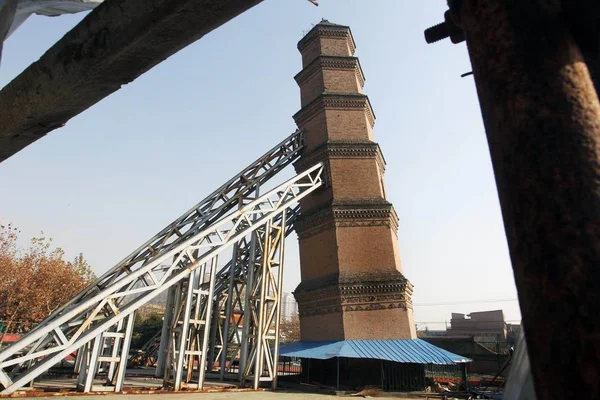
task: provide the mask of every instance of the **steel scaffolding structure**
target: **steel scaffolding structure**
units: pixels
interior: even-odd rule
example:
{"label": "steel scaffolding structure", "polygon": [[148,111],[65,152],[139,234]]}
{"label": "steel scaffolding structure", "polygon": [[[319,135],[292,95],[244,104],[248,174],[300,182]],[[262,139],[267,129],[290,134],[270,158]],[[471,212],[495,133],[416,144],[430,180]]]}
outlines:
{"label": "steel scaffolding structure", "polygon": [[[97,390],[122,390],[136,310],[163,292],[168,292],[157,366],[157,376],[163,376],[165,385],[177,390],[187,387],[202,389],[206,375],[218,373],[219,378],[235,376],[243,383],[251,380],[255,389],[264,380],[276,385],[279,319],[283,273],[284,239],[298,213],[297,201],[323,185],[323,164],[318,164],[262,195],[258,190],[268,180],[298,158],[303,146],[302,133],[298,130],[136,250],[18,341],[0,352],[0,384],[4,387],[2,394],[10,394],[27,384],[76,350],[75,372],[79,373],[78,389],[85,392]],[[224,251],[233,248],[233,256],[224,266],[218,263]],[[102,388],[94,386],[94,379],[105,379]]]}

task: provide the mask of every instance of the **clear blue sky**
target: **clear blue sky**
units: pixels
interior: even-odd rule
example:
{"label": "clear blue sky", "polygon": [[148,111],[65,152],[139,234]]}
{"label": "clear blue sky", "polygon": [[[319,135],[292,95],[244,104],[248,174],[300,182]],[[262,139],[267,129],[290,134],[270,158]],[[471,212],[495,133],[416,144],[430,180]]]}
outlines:
{"label": "clear blue sky", "polygon": [[[399,239],[404,273],[414,285],[415,321],[426,322],[430,329],[437,328],[454,313],[503,308],[509,321],[521,320],[517,301],[482,303],[477,301],[517,298],[489,154],[472,77],[460,78],[460,74],[471,70],[465,44],[453,45],[448,41],[426,46],[422,30],[442,20],[446,0],[415,1],[321,0],[318,8],[305,0],[265,1],[172,57],[36,143],[0,164],[0,222],[12,222],[21,228],[24,237],[32,237],[42,231],[71,256],[82,251],[97,273],[103,272],[296,128],[292,116],[299,108],[299,90],[292,77],[302,68],[296,42],[321,18],[351,26],[366,79],[365,89],[376,112],[375,136],[388,163],[385,178],[388,197],[399,213]],[[0,74],[2,87],[38,57],[85,15],[30,18],[5,44]],[[285,289],[291,292],[300,280],[296,237],[289,237]],[[428,307],[425,303],[462,303]]]}

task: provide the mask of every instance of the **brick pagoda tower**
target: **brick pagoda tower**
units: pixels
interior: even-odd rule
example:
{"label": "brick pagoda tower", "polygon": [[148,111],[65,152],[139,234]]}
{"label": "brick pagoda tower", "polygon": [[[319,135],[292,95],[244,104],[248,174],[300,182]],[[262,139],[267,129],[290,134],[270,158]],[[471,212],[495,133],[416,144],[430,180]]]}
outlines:
{"label": "brick pagoda tower", "polygon": [[385,162],[378,145],[373,139],[374,114],[367,96],[362,93],[364,77],[359,61],[354,55],[355,44],[349,27],[330,23],[324,20],[307,33],[297,45],[302,57],[303,70],[294,77],[301,91],[301,110],[294,115],[295,122],[304,133],[307,146],[303,157],[294,165],[298,173],[320,161],[324,161],[327,167],[327,187],[301,201],[302,216],[295,226],[300,240],[301,282],[294,292],[299,307],[302,341],[315,341],[362,339],[408,339],[416,337],[411,300],[412,286],[402,274],[397,235],[398,218],[391,203],[386,200],[383,178]]}

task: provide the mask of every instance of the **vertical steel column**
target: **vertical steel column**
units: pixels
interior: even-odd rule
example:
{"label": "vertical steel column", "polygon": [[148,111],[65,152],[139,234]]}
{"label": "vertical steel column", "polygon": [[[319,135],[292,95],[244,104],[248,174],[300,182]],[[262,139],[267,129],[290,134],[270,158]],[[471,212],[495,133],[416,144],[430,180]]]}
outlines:
{"label": "vertical steel column", "polygon": [[[257,269],[252,286],[248,287],[249,305],[251,320],[246,322],[251,324],[248,338],[251,345],[246,365],[243,374],[244,381],[252,377],[253,387],[257,390],[261,381],[270,381],[275,389],[277,383],[279,320],[280,316],[281,290],[283,275],[280,274],[282,269],[285,233],[285,209],[279,222],[282,226],[278,226],[273,220],[268,221],[262,238],[261,261]],[[263,376],[265,366],[267,375]],[[274,332],[270,333],[272,327]]]}
{"label": "vertical steel column", "polygon": [[[171,323],[169,327],[169,342],[166,350],[164,375],[163,380],[165,386],[174,384],[175,379],[176,363],[178,351],[178,344],[182,327],[180,319],[182,318],[182,313],[185,306],[185,300],[181,300],[185,293],[185,288],[187,285],[187,280],[183,280],[174,287],[173,310],[173,314],[171,319]],[[200,268],[204,268],[202,265]]]}
{"label": "vertical steel column", "polygon": [[532,2],[517,0],[463,0],[456,22],[464,29],[486,130],[518,292],[536,392],[539,400],[581,398],[600,398],[600,283],[600,103],[581,52],[566,26],[559,1],[543,0]]}
{"label": "vertical steel column", "polygon": [[244,385],[246,380],[246,372],[249,368],[249,357],[252,350],[251,343],[255,344],[255,332],[252,328],[253,320],[253,310],[251,298],[257,276],[260,271],[257,259],[258,252],[257,245],[260,240],[260,229],[252,233],[249,262],[246,283],[246,290],[244,302],[244,308],[242,340],[238,372],[241,385]]}
{"label": "vertical steel column", "polygon": [[88,369],[88,365],[90,357],[91,347],[94,341],[89,342],[80,348],[79,350],[82,354],[81,358],[81,362],[79,368],[77,382],[77,389],[83,389],[84,386],[86,373]]}
{"label": "vertical steel column", "polygon": [[[179,391],[181,388],[183,369],[187,347],[189,323],[192,301],[195,279],[195,271],[190,273],[187,280],[187,287],[185,303],[182,318],[182,322],[179,340],[177,347],[178,350],[175,369],[174,386],[174,391]],[[204,272],[204,268],[202,268],[202,272]]]}
{"label": "vertical steel column", "polygon": [[220,380],[223,381],[225,376],[227,358],[227,354],[229,343],[229,339],[230,319],[232,316],[234,286],[235,284],[235,273],[238,266],[239,258],[239,244],[235,243],[233,250],[233,254],[229,278],[229,284],[227,292],[227,297],[225,309],[225,317],[223,327],[223,339],[220,361]]}
{"label": "vertical steel column", "polygon": [[[203,292],[204,280],[206,275],[205,270],[205,263],[200,272],[196,271],[194,273],[194,283],[191,301],[193,310],[190,309],[190,313],[189,326],[187,335],[186,354],[187,355],[186,364],[187,372],[185,382],[188,383],[193,380],[194,364],[196,361],[196,356],[199,355],[201,345],[199,343],[200,332],[203,328],[202,324],[204,320],[202,316],[204,311],[203,307],[205,306],[202,296]],[[198,361],[198,368],[200,368],[200,364]]]}
{"label": "vertical steel column", "polygon": [[212,314],[215,280],[218,259],[215,255],[211,262],[211,266],[209,292],[206,301],[205,328],[204,326],[201,354],[201,359],[199,367],[199,374],[198,389],[202,390],[204,386],[204,382],[206,369],[207,356],[207,352]]}
{"label": "vertical steel column", "polygon": [[216,311],[212,313],[210,328],[210,330],[207,363],[207,370],[209,373],[214,370],[217,359],[220,358],[219,348],[222,350],[223,342],[222,337],[219,337],[219,328],[221,324],[220,305],[223,302],[221,294],[217,294],[214,298],[210,300],[213,305],[213,310]]}
{"label": "vertical steel column", "polygon": [[[260,287],[257,300],[253,299],[250,306],[255,308],[256,326],[252,327],[255,331],[255,342],[253,347],[251,360],[254,360],[254,369],[253,386],[256,391],[259,388],[260,380],[264,366],[263,364],[264,340],[264,331],[263,327],[265,323],[267,287],[267,274],[271,236],[271,229],[272,221],[268,221],[265,228],[262,257],[262,263],[260,271]],[[254,289],[251,294],[255,296]]]}
{"label": "vertical steel column", "polygon": [[115,392],[120,392],[122,391],[128,360],[129,351],[132,337],[135,319],[135,313],[132,313],[126,318],[124,335],[121,346],[119,363],[116,376],[115,388]]}
{"label": "vertical steel column", "polygon": [[103,334],[101,333],[95,338],[91,347],[91,351],[88,356],[86,366],[84,363],[85,370],[80,371],[80,383],[77,387],[86,393],[92,391],[93,381],[96,373],[96,369],[98,364],[98,359],[100,348],[103,342]]}
{"label": "vertical steel column", "polygon": [[[107,383],[112,383],[114,380],[114,374],[116,370],[118,362],[116,361],[119,356],[121,345],[120,341],[122,340],[121,335],[115,334],[112,339],[112,345],[111,358],[109,362],[109,368],[107,376]],[[116,332],[120,333],[123,329],[124,320],[121,320],[117,323]]]}
{"label": "vertical steel column", "polygon": [[85,345],[83,346],[77,350],[77,353],[74,365],[74,372],[75,374],[79,374],[81,370],[81,367],[84,356],[84,350],[86,347]]}
{"label": "vertical steel column", "polygon": [[[246,289],[244,301],[244,310],[242,324],[242,342],[240,348],[240,358],[238,368],[238,376],[241,385],[244,385],[245,380],[244,373],[248,359],[248,354],[250,350],[249,346],[252,332],[251,327],[252,314],[250,304],[250,292],[253,287],[255,279],[255,271],[257,264],[257,240],[259,239],[258,230],[251,233],[250,252],[248,259],[248,267],[246,279]],[[258,199],[260,187],[256,187],[255,195]],[[252,218],[256,221],[256,215]]]}
{"label": "vertical steel column", "polygon": [[158,355],[157,366],[155,372],[155,377],[160,377],[165,375],[165,367],[167,360],[167,353],[170,340],[170,329],[174,313],[174,306],[176,290],[176,285],[169,288],[168,292],[166,305],[160,341]]}
{"label": "vertical steel column", "polygon": [[281,228],[279,232],[280,237],[279,238],[278,248],[279,255],[277,275],[277,286],[275,289],[275,304],[272,306],[275,307],[274,314],[275,312],[275,337],[273,353],[274,361],[274,372],[272,384],[272,390],[277,388],[279,357],[280,332],[281,312],[281,306],[283,285],[285,246],[285,240],[286,236],[285,232],[287,220],[286,216],[288,211],[284,210],[281,219]]}

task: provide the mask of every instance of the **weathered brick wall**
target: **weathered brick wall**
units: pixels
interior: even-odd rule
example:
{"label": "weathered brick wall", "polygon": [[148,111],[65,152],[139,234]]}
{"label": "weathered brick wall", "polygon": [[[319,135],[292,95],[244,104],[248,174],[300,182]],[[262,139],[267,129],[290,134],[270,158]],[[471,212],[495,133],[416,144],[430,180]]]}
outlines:
{"label": "weathered brick wall", "polygon": [[375,270],[387,270],[389,271],[401,269],[395,254],[393,242],[395,238],[389,227],[381,224],[381,226],[370,226],[338,227],[336,230],[336,235],[338,250],[338,259],[340,271],[350,270],[356,272],[369,272]]}
{"label": "weathered brick wall", "polygon": [[302,282],[294,292],[299,305],[302,340],[383,339],[416,338],[411,301],[412,287],[402,274],[397,239],[397,217],[391,205],[386,201],[383,179],[384,164],[383,157],[373,137],[374,114],[368,99],[362,92],[364,76],[357,58],[353,57],[354,41],[348,27],[325,23],[316,26],[299,42],[298,47],[302,54],[303,70],[295,76],[301,92],[301,110],[294,115],[294,119],[305,135],[306,147],[303,157],[294,165],[299,172],[321,161],[326,165],[328,186],[300,201],[302,215],[296,224],[299,240]]}
{"label": "weathered brick wall", "polygon": [[[343,340],[347,339],[344,330],[344,321],[341,313],[330,314],[304,317],[300,318],[300,325],[302,340],[307,341],[336,340]],[[328,339],[323,339],[325,337]]]}
{"label": "weathered brick wall", "polygon": [[300,259],[302,260],[301,277],[301,281],[308,281],[316,279],[324,275],[332,274],[338,272],[339,262],[338,257],[336,233],[334,229],[329,229],[299,241],[299,247]]}
{"label": "weathered brick wall", "polygon": [[398,308],[392,309],[354,312],[347,312],[343,314],[343,324],[345,336],[345,340],[385,340],[398,339],[398,333],[401,332],[405,333],[402,338],[416,338],[416,330],[412,310],[405,310]]}
{"label": "weathered brick wall", "polygon": [[369,122],[367,112],[365,108],[352,107],[351,109],[334,109],[326,110],[327,134],[330,141],[372,141],[373,137],[370,120]]}
{"label": "weathered brick wall", "polygon": [[329,160],[329,170],[332,182],[334,182],[333,191],[334,199],[339,200],[368,199],[384,199],[382,186],[375,158],[350,158],[346,159],[340,158],[333,158]]}
{"label": "weathered brick wall", "polygon": [[[301,50],[302,58],[302,65],[304,69],[307,66],[313,61],[321,54],[321,49],[320,42],[316,37],[309,42],[304,45]],[[301,48],[299,44],[299,49]]]}
{"label": "weathered brick wall", "polygon": [[321,54],[325,55],[338,56],[352,56],[354,52],[350,47],[350,43],[348,38],[334,37],[321,36],[319,39],[321,44]]}

